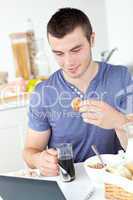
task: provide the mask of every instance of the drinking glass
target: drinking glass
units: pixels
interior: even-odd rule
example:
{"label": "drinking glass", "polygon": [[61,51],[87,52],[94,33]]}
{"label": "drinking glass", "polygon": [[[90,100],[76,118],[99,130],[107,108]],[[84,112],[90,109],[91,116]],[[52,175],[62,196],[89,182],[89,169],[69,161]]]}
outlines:
{"label": "drinking glass", "polygon": [[59,144],[57,148],[58,154],[58,158],[59,162],[58,160],[59,165],[60,173],[61,180],[64,182],[68,182],[74,180],[75,178],[75,171],[73,159],[73,155],[72,144],[70,143],[61,143],[63,144]]}

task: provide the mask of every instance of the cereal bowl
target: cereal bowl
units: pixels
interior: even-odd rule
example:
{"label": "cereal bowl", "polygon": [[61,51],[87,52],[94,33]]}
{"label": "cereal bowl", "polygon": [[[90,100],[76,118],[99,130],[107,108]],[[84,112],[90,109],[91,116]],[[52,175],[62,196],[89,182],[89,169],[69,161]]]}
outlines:
{"label": "cereal bowl", "polygon": [[88,175],[93,181],[103,183],[109,178],[110,175],[111,177],[110,172],[109,174],[106,170],[106,167],[109,165],[113,165],[113,166],[117,165],[121,162],[123,161],[119,158],[118,154],[101,154],[101,156],[103,160],[106,165],[107,166],[102,166],[97,156],[93,156],[89,158],[86,161],[85,159],[84,166],[86,171]]}

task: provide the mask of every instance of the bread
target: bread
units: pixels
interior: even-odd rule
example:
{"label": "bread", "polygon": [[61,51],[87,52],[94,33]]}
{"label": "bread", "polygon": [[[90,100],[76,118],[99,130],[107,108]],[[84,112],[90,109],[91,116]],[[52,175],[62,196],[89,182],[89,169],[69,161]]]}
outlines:
{"label": "bread", "polygon": [[127,162],[129,163],[125,164],[125,166],[133,175],[133,162]]}
{"label": "bread", "polygon": [[128,179],[132,179],[132,173],[124,166],[119,166],[118,171],[118,175],[122,176]]}
{"label": "bread", "polygon": [[71,103],[71,106],[74,111],[79,112],[81,100],[79,97],[77,97],[73,99]]}
{"label": "bread", "polygon": [[114,166],[107,166],[106,171],[112,173],[112,174],[121,176],[131,180],[132,178],[132,174],[130,170],[125,166],[121,165],[117,166],[118,167]]}

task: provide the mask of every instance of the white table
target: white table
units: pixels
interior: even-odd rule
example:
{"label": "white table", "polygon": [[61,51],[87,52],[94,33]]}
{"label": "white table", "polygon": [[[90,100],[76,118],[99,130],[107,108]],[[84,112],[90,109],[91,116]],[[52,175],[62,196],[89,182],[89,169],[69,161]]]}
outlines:
{"label": "white table", "polygon": [[49,180],[53,181],[51,180],[57,181],[57,182],[65,196],[67,200],[87,200],[86,197],[88,193],[91,190],[88,188],[92,188],[92,184],[94,187],[94,191],[92,195],[89,199],[90,200],[105,200],[104,195],[104,190],[102,185],[99,185],[95,183],[92,183],[92,182],[88,176],[84,168],[83,163],[79,163],[75,164],[76,179],[74,181],[70,182],[62,182],[60,179],[60,177],[44,177],[40,179]]}
{"label": "white table", "polygon": [[[99,185],[95,183],[92,183],[92,182],[88,176],[84,168],[83,163],[78,163],[76,164],[75,165],[76,178],[74,181],[70,182],[63,182],[61,181],[59,176],[55,177],[40,177],[38,178],[34,177],[34,179],[49,180],[53,181],[57,181],[58,184],[63,193],[67,200],[87,200],[87,199],[86,197],[90,190],[91,189],[92,189],[94,185],[94,191],[91,197],[89,198],[88,199],[91,200],[105,200],[104,195],[104,190],[103,185]],[[8,173],[12,175],[14,173]]]}
{"label": "white table", "polygon": [[[79,164],[75,164],[76,178],[74,181],[68,183],[64,183],[58,180],[59,181],[57,181],[59,185],[67,200],[85,200],[85,196],[86,197],[89,190],[89,186],[90,188],[92,184],[92,182],[89,178],[84,168],[83,163],[77,163]],[[95,183],[93,183],[94,187],[94,191],[92,196],[88,199],[93,200],[105,200],[104,195],[104,190],[102,185],[99,185]]]}

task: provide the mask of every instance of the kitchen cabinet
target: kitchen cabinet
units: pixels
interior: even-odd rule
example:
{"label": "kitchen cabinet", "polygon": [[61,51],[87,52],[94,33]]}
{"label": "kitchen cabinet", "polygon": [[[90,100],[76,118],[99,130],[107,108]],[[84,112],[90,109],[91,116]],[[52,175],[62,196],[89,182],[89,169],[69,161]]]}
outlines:
{"label": "kitchen cabinet", "polygon": [[27,106],[22,106],[24,107],[13,107],[7,108],[9,107],[0,110],[0,173],[17,170],[24,168],[24,162],[22,158],[22,152],[24,141],[25,136],[27,131]]}

